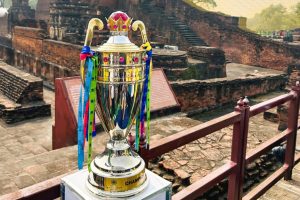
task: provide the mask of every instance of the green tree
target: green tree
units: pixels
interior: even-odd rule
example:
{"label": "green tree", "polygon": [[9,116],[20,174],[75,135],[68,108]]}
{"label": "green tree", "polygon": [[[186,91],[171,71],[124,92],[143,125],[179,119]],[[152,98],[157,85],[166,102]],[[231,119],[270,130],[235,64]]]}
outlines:
{"label": "green tree", "polygon": [[38,0],[29,0],[29,6],[34,9],[36,9],[36,6],[38,2]]}
{"label": "green tree", "polygon": [[195,6],[203,8],[204,7],[216,7],[217,5],[215,1],[216,0],[185,0],[191,4],[194,4]]}
{"label": "green tree", "polygon": [[11,6],[12,2],[11,0],[4,0],[4,6],[5,8],[9,8]]}
{"label": "green tree", "polygon": [[300,17],[300,3],[297,3],[294,8],[294,13],[298,16]]}
{"label": "green tree", "polygon": [[[36,7],[38,0],[29,0],[29,6],[34,9],[36,9]],[[12,4],[12,0],[4,0],[4,6],[5,8],[9,8]]]}
{"label": "green tree", "polygon": [[252,19],[248,19],[248,21],[247,25],[249,29],[256,31],[267,31],[286,30],[293,29],[299,27],[300,27],[300,15],[298,15],[296,9],[294,11],[288,12],[286,8],[282,5],[280,4],[276,4],[278,5],[271,5],[257,14]]}
{"label": "green tree", "polygon": [[194,3],[201,6],[202,5],[210,6],[215,7],[217,6],[216,2],[213,0],[193,0],[193,4]]}

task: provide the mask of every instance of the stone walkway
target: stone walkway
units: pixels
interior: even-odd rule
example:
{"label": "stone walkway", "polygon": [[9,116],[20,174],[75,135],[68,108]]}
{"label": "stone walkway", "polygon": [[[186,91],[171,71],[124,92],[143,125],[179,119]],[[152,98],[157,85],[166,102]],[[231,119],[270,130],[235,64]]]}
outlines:
{"label": "stone walkway", "polygon": [[[186,186],[195,182],[214,170],[226,163],[230,159],[232,139],[232,126],[223,129],[179,148],[171,152],[164,154],[160,162],[154,163],[150,166],[153,171],[173,183],[173,192],[177,192],[181,190]],[[250,119],[247,152],[279,133],[277,129],[278,125],[267,121],[263,119],[263,115],[260,114]],[[182,121],[182,117],[179,117],[159,124],[160,133],[167,131],[172,132],[169,127],[176,127]],[[219,110],[219,113],[210,112],[197,117],[199,121],[193,121],[190,118],[189,124],[199,124],[213,116],[226,112],[226,110]],[[153,135],[158,139],[164,136]],[[165,125],[161,128],[162,123]],[[183,120],[187,121],[187,119]]]}
{"label": "stone walkway", "polygon": [[[42,181],[49,179],[76,169],[77,165],[77,146],[74,146],[52,151],[52,127],[54,115],[54,94],[51,90],[44,89],[44,98],[46,102],[51,104],[52,108],[52,117],[48,117],[29,120],[12,125],[0,124],[0,169],[1,173],[0,180],[0,195],[16,191]],[[94,150],[98,152],[103,151],[104,142],[103,138],[106,139],[106,135],[100,133],[96,141]]]}
{"label": "stone walkway", "polygon": [[[8,126],[0,123],[0,165],[1,174],[0,179],[0,195],[16,191],[20,189],[48,179],[68,172],[77,168],[77,146],[74,146],[52,151],[51,148],[54,101],[54,93],[44,88],[44,98],[47,103],[51,103],[52,107],[52,117],[31,120]],[[197,180],[227,161],[230,153],[232,127],[228,127],[222,130],[178,149],[165,155],[161,165],[167,165],[168,162],[174,165],[177,170],[177,175],[182,176],[187,176],[192,183]],[[162,138],[216,117],[232,111],[234,106],[227,107],[189,118],[183,113],[155,119],[151,123],[152,141]],[[248,149],[253,148],[277,133],[277,124],[263,120],[262,115],[259,115],[251,119],[250,123],[249,144]],[[107,134],[99,133],[94,140],[94,154],[98,153],[104,150],[104,146],[108,138]],[[254,100],[259,102],[271,98],[280,94],[275,92],[266,96],[255,98]],[[169,176],[164,178],[170,179]]]}
{"label": "stone walkway", "polygon": [[235,79],[238,77],[263,77],[273,75],[277,75],[284,74],[284,72],[276,70],[265,68],[247,65],[242,64],[238,63],[229,63],[226,65],[226,69],[227,79]]}

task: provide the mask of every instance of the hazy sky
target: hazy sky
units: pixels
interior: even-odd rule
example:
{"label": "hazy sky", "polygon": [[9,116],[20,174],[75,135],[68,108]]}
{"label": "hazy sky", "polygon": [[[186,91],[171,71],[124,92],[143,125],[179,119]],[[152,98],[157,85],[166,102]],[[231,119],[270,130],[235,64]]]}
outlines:
{"label": "hazy sky", "polygon": [[300,2],[300,0],[215,0],[217,4],[217,7],[213,9],[213,10],[222,12],[226,14],[237,16],[252,17],[257,13],[272,4],[279,4],[279,3],[288,8],[289,8],[299,2]]}

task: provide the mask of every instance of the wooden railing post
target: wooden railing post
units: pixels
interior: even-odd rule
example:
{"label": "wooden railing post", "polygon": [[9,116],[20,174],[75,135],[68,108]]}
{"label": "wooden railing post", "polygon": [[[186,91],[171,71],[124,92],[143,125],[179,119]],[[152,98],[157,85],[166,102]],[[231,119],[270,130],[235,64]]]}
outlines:
{"label": "wooden railing post", "polygon": [[139,140],[140,138],[139,144],[140,144],[139,148],[139,152],[138,152],[140,156],[144,159],[146,168],[148,168],[148,161],[149,163],[148,154],[149,150],[147,149],[149,148],[146,143],[146,137],[145,133],[143,134],[141,134]]}
{"label": "wooden railing post", "polygon": [[249,119],[249,112],[250,108],[248,99],[246,97],[243,101],[242,97],[237,103],[235,110],[236,111],[241,113],[241,120],[233,125],[232,147],[231,154],[231,161],[235,162],[237,166],[234,171],[229,177],[228,188],[228,200],[238,200],[242,199],[243,187],[244,172],[245,166],[245,162],[247,142],[248,133]]}
{"label": "wooden railing post", "polygon": [[294,165],[295,148],[296,144],[297,130],[298,125],[299,105],[300,85],[298,81],[295,86],[291,89],[295,97],[294,99],[290,101],[288,112],[288,128],[287,128],[290,132],[287,139],[285,155],[285,164],[288,165],[288,169],[286,174],[284,178],[286,180],[291,180],[292,178],[292,172]]}

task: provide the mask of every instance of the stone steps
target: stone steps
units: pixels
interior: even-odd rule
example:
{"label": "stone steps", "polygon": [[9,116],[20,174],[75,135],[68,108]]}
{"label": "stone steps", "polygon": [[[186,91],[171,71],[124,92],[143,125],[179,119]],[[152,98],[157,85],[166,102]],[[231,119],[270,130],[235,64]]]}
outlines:
{"label": "stone steps", "polygon": [[153,16],[159,16],[162,18],[166,19],[174,28],[190,45],[195,46],[207,46],[207,45],[198,35],[194,33],[188,25],[181,21],[177,18],[173,16],[171,16],[167,14],[160,8],[155,6],[152,2],[153,1],[147,1],[141,4],[141,6],[142,9],[147,9],[148,13]]}

